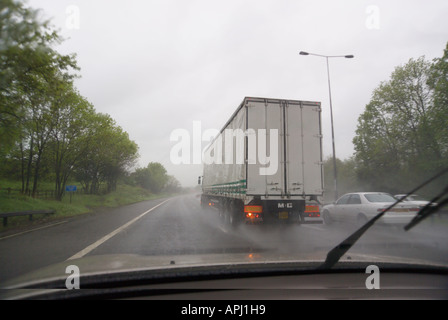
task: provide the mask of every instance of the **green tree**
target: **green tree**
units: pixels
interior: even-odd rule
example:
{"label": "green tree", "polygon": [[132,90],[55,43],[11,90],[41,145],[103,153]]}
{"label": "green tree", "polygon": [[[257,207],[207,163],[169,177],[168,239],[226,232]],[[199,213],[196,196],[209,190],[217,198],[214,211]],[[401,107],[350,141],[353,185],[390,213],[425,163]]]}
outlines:
{"label": "green tree", "polygon": [[71,82],[76,76],[72,74],[72,70],[78,70],[74,55],[62,55],[52,49],[52,45],[61,41],[60,37],[51,27],[48,21],[41,22],[38,17],[38,11],[30,8],[26,8],[22,3],[11,0],[5,0],[0,3],[0,137],[0,157],[6,161],[11,155],[10,151],[15,148],[11,154],[20,155],[22,183],[22,192],[35,194],[40,176],[42,160],[45,155],[45,151],[51,136],[54,124],[51,112],[55,92],[59,90],[61,85]]}
{"label": "green tree", "polygon": [[51,27],[49,21],[39,21],[39,11],[25,7],[20,1],[2,0],[0,4],[0,138],[0,152],[6,153],[19,138],[23,120],[31,103],[30,93],[42,89],[44,81],[48,83],[57,70],[77,69],[74,55],[61,55],[52,49],[52,45],[61,42],[61,38]]}
{"label": "green tree", "polygon": [[166,170],[161,163],[154,162],[150,162],[146,168],[140,168],[135,171],[132,175],[137,185],[150,191],[154,193],[158,193],[162,192],[169,182],[170,180],[170,176],[168,176]]}
{"label": "green tree", "polygon": [[[386,82],[382,82],[378,88],[374,90],[371,100],[359,118],[354,143],[358,177],[363,183],[379,190],[392,192],[401,191],[411,185],[416,185],[431,174],[440,169],[444,162],[446,165],[446,144],[441,138],[441,126],[436,124],[434,115],[436,111],[435,100],[435,91],[430,84],[434,66],[422,57],[416,60],[410,59],[406,65],[395,68],[390,80]],[[437,119],[446,122],[446,114],[444,119]],[[436,112],[439,116],[443,114]]]}
{"label": "green tree", "polygon": [[[434,59],[429,79],[428,84],[434,92],[434,105],[430,112],[431,125],[435,128],[436,139],[440,144],[440,150],[443,159],[446,159],[448,155],[448,42],[444,51],[444,55],[440,58]],[[445,160],[440,166],[446,166],[448,164]]]}
{"label": "green tree", "polygon": [[[336,163],[338,179],[338,195],[341,196],[346,193],[351,192],[362,191],[357,179],[356,170],[356,163],[354,158],[345,159],[343,160],[336,158]],[[324,202],[330,202],[334,201],[334,189],[333,158],[329,157],[324,160]]]}
{"label": "green tree", "polygon": [[119,178],[125,175],[134,164],[138,156],[138,148],[137,144],[129,139],[128,133],[123,131],[120,127],[115,127],[111,137],[107,142],[103,153],[104,157],[102,163],[101,177],[107,186],[107,192],[115,191],[117,183]]}
{"label": "green tree", "polygon": [[107,191],[111,191],[115,190],[118,179],[127,173],[134,164],[138,156],[138,147],[134,142],[130,140],[128,134],[121,129],[109,115],[103,114],[95,114],[92,118],[88,128],[90,128],[85,139],[87,148],[83,154],[82,158],[78,163],[75,169],[75,176],[82,184],[87,193],[95,194],[100,192],[100,188],[102,184],[107,184]]}
{"label": "green tree", "polygon": [[182,187],[180,182],[173,176],[169,175],[167,179],[167,181],[164,187],[164,191],[170,193],[176,193],[182,191]]}
{"label": "green tree", "polygon": [[12,178],[21,177],[23,193],[35,195],[41,178],[54,179],[56,198],[62,200],[65,185],[70,177],[75,174],[91,193],[98,193],[101,184],[105,184],[108,192],[115,189],[118,179],[132,167],[138,155],[138,147],[120,127],[107,115],[97,114],[92,106],[76,89],[73,82],[77,75],[73,72],[78,70],[75,55],[62,55],[51,47],[62,41],[59,35],[53,29],[48,21],[40,21],[39,11],[24,6],[21,2],[13,0],[0,0],[0,159],[8,170],[3,169],[2,173]]}
{"label": "green tree", "polygon": [[49,150],[51,168],[54,175],[56,200],[61,200],[64,194],[64,191],[67,181],[83,158],[86,157],[89,150],[89,142],[93,125],[91,120],[95,114],[94,107],[73,88],[66,88],[60,92],[58,99],[58,103],[53,106],[53,113],[54,127],[51,138]]}

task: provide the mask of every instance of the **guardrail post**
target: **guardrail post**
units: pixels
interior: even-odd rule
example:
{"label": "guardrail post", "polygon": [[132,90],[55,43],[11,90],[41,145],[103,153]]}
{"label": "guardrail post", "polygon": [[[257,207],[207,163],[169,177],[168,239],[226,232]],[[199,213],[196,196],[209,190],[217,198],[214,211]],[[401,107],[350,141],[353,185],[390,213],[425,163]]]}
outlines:
{"label": "guardrail post", "polygon": [[29,217],[29,221],[33,221],[33,215],[38,214],[44,214],[46,215],[55,213],[55,211],[53,210],[35,210],[37,211],[33,211],[13,212],[9,212],[1,213],[0,211],[0,218],[3,218],[3,226],[6,227],[7,225],[7,218],[10,217],[23,216],[27,216]]}

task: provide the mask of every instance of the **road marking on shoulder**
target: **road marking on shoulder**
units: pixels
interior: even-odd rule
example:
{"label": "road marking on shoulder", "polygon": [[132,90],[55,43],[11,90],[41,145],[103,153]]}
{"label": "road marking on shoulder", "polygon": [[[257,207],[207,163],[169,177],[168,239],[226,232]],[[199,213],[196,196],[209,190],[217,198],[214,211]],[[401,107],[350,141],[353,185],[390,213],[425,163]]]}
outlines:
{"label": "road marking on shoulder", "polygon": [[84,257],[84,256],[92,251],[107,241],[127,228],[134,223],[142,218],[150,212],[169,201],[171,199],[168,199],[161,203],[148,210],[132,220],[120,227],[110,233],[89,246],[67,259],[67,261],[76,259]]}
{"label": "road marking on shoulder", "polygon": [[0,238],[0,240],[2,240],[15,237],[20,235],[32,232],[43,229],[51,227],[62,224],[67,222],[69,221],[61,221],[63,222],[59,222],[49,225],[48,225],[41,227],[25,231],[17,233],[7,236]]}

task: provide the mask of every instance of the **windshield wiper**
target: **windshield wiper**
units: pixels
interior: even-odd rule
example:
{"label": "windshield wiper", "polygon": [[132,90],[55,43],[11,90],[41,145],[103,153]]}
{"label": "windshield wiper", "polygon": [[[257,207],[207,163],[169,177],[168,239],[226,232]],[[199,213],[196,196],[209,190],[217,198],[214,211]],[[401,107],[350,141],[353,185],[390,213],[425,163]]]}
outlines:
{"label": "windshield wiper", "polygon": [[[435,180],[443,175],[448,172],[448,168],[446,168],[440,172],[406,194],[406,196],[400,199],[368,221],[364,225],[335,247],[328,252],[325,262],[317,269],[329,269],[333,267],[340,259],[359,239],[371,226],[387,212],[401,202],[407,197]],[[425,218],[433,212],[432,208],[428,205],[425,207],[429,207],[432,209],[427,209],[428,211],[424,212],[422,216],[410,226],[412,222],[405,227],[412,227]],[[438,207],[442,206],[446,204],[448,199],[446,199],[436,206]],[[446,192],[442,192],[437,198],[441,197]]]}
{"label": "windshield wiper", "polygon": [[407,231],[409,230],[429,216],[434,213],[440,210],[440,209],[448,204],[448,196],[444,199],[442,199],[443,197],[448,195],[448,184],[443,191],[435,197],[418,212],[418,214],[403,228]]}

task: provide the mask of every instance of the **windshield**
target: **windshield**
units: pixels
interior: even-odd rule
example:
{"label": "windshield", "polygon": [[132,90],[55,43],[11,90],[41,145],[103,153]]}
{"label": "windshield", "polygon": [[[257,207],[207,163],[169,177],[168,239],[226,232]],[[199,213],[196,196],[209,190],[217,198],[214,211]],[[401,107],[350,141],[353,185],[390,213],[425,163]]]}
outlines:
{"label": "windshield", "polygon": [[365,198],[370,202],[380,202],[393,203],[397,201],[395,198],[390,195],[386,194],[364,194]]}
{"label": "windshield", "polygon": [[[245,1],[171,0],[167,1],[65,0],[6,0],[0,2],[0,284],[29,274],[41,278],[60,272],[64,276],[75,272],[101,274],[122,270],[169,270],[184,267],[225,268],[229,265],[267,263],[275,270],[281,262],[302,262],[308,269],[317,270],[325,261],[329,252],[400,198],[431,201],[434,211],[411,229],[404,229],[427,204],[401,201],[374,222],[338,261],[327,268],[334,270],[358,261],[371,265],[386,261],[400,270],[415,265],[448,267],[448,213],[444,205],[447,176],[440,176],[420,188],[416,188],[448,167],[448,4],[447,0],[417,1],[345,1],[253,0]],[[59,262],[71,268],[59,269]]]}

